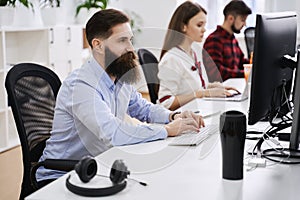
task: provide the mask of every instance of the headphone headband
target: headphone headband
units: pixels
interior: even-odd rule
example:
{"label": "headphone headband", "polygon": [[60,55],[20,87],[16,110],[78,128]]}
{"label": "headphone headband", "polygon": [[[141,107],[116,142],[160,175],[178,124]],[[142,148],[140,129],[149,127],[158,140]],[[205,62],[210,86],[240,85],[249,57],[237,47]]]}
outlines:
{"label": "headphone headband", "polygon": [[123,183],[116,184],[110,187],[100,188],[85,188],[74,185],[69,181],[69,180],[71,176],[70,174],[66,180],[66,186],[68,189],[70,191],[76,194],[81,196],[92,197],[99,197],[112,195],[117,193],[121,191],[126,188],[127,182],[125,181],[121,182]]}

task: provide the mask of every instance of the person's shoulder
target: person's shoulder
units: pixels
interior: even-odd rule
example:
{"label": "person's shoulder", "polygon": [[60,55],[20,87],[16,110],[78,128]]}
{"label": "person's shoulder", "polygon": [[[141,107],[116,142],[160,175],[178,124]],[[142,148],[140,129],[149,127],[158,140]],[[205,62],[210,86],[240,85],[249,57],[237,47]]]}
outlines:
{"label": "person's shoulder", "polygon": [[222,37],[219,33],[215,33],[217,32],[215,31],[211,33],[206,39],[203,46],[205,49],[210,47],[215,48],[215,45],[218,44],[222,44]]}
{"label": "person's shoulder", "polygon": [[220,31],[216,30],[214,31],[208,35],[207,39],[205,40],[208,41],[213,40],[220,41],[220,38],[224,37],[218,32]]}
{"label": "person's shoulder", "polygon": [[167,51],[163,57],[163,58],[166,57],[173,57],[179,54],[180,52],[178,48],[176,47],[171,48],[169,51]]}
{"label": "person's shoulder", "polygon": [[186,57],[183,56],[181,52],[177,52],[177,50],[173,50],[175,51],[170,51],[165,54],[159,63],[158,68],[159,66],[159,71],[158,75],[159,77],[164,79],[169,78],[175,78],[170,76],[173,76],[175,73],[176,75],[180,74],[185,73],[185,67],[189,62]]}
{"label": "person's shoulder", "polygon": [[159,65],[161,65],[167,62],[178,62],[180,59],[181,55],[180,53],[181,53],[178,48],[175,47],[171,49],[167,52],[166,52],[159,62]]}
{"label": "person's shoulder", "polygon": [[77,80],[78,76],[79,73],[80,75],[80,68],[73,70],[65,79],[63,82],[67,84],[71,84],[75,82]]}
{"label": "person's shoulder", "polygon": [[70,73],[68,77],[65,80],[66,84],[67,84],[72,87],[79,83],[82,84],[91,85],[89,86],[94,87],[97,85],[102,84],[102,82],[99,83],[99,79],[103,76],[103,74],[95,72],[91,66],[86,63],[79,67],[81,68],[76,69]]}

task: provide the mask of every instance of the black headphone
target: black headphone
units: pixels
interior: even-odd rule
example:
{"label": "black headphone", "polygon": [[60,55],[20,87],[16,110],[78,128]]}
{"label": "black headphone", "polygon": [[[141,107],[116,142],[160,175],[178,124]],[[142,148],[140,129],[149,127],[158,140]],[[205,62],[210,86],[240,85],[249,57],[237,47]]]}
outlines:
{"label": "black headphone", "polygon": [[[69,180],[71,176],[70,174],[66,180],[66,187],[72,192],[78,195],[90,197],[98,197],[112,195],[121,191],[125,188],[127,183],[125,179],[126,179],[130,172],[127,168],[127,167],[122,160],[115,160],[111,168],[110,175],[109,177],[113,184],[113,186],[102,188],[85,188],[74,185],[69,181]],[[82,182],[86,183],[88,182],[96,175],[97,171],[97,164],[95,160],[91,157],[89,156],[84,156],[75,166],[75,170],[79,177]]]}

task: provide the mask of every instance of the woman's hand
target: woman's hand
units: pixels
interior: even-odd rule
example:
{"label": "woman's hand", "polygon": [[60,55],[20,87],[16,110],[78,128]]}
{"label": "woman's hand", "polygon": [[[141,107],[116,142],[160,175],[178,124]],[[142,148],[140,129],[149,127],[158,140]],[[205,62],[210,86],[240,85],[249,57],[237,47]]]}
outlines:
{"label": "woman's hand", "polygon": [[219,82],[212,82],[214,83],[209,83],[207,87],[208,89],[213,88],[224,88],[223,84]]}
{"label": "woman's hand", "polygon": [[[209,96],[212,97],[225,97],[232,96],[232,92],[228,91],[230,90],[234,91],[238,94],[240,94],[240,92],[234,87],[228,86],[224,86],[222,83],[218,82],[212,82],[214,83],[209,83],[208,86]],[[226,91],[221,91],[220,89],[221,89],[225,90]],[[214,90],[211,89],[215,88],[214,89]],[[219,88],[219,89],[220,90],[216,89]]]}
{"label": "woman's hand", "polygon": [[217,88],[211,88],[206,90],[209,92],[205,93],[209,95],[205,96],[206,97],[224,97],[229,96],[232,94],[230,93],[224,88],[220,88],[216,87]]}

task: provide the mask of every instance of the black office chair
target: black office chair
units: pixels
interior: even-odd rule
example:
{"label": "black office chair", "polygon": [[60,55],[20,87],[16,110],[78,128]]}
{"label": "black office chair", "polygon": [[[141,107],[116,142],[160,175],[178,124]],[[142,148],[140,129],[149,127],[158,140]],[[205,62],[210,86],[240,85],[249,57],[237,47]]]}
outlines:
{"label": "black office chair", "polygon": [[147,84],[148,89],[149,91],[150,99],[153,104],[156,104],[156,100],[158,99],[159,81],[158,76],[157,78],[158,70],[158,61],[156,57],[149,51],[146,49],[141,48],[141,49],[138,50],[138,55],[139,61],[142,67],[143,71]]}
{"label": "black office chair", "polygon": [[255,32],[255,27],[247,27],[244,32],[246,46],[247,50],[248,57],[250,60],[251,52],[253,52],[254,48]]}
{"label": "black office chair", "polygon": [[[67,171],[74,169],[75,161],[69,166],[67,166],[68,162],[62,169],[60,165],[56,168],[56,164],[50,160],[50,166],[48,161],[46,162],[37,163],[45,147],[46,141],[50,136],[50,132],[52,128],[52,124],[57,93],[61,85],[61,82],[56,74],[48,68],[32,63],[22,63],[12,67],[6,76],[5,85],[7,91],[9,106],[11,106],[17,129],[22,149],[23,169],[23,177],[20,198],[21,200],[33,192],[38,189],[37,183],[35,177],[35,172],[39,166],[44,166],[47,168],[60,169]],[[60,164],[65,162],[59,159]]]}

